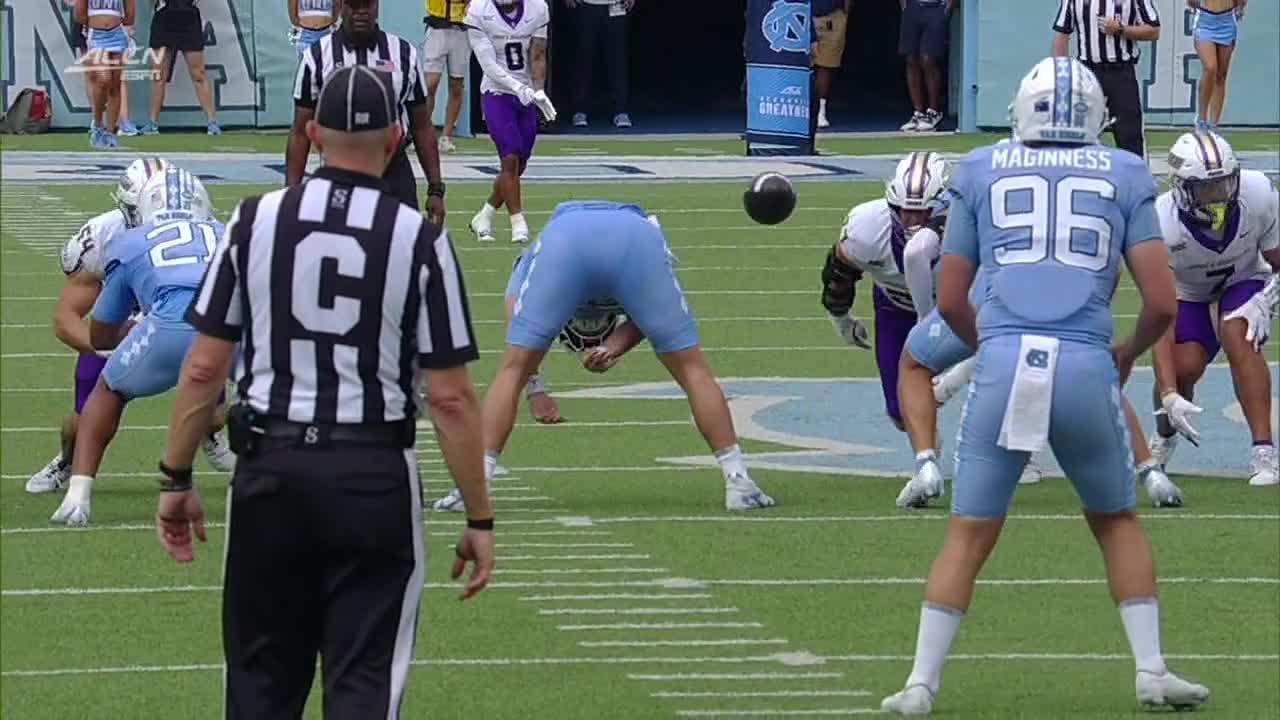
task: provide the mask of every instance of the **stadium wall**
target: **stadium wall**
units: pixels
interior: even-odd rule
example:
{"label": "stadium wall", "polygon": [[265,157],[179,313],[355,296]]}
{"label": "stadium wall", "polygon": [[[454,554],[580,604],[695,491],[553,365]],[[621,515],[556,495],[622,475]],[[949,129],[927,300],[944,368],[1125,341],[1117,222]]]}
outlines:
{"label": "stadium wall", "polygon": [[[965,81],[964,100],[974,99],[977,126],[992,128],[1008,128],[1008,105],[1022,76],[1036,60],[1049,54],[1052,38],[1052,16],[1058,4],[1053,0],[978,0],[978,19],[965,25],[961,51],[971,74]],[[1193,124],[1201,69],[1191,35],[1194,17],[1184,0],[1156,0],[1162,21],[1161,39],[1153,44],[1144,43],[1138,71],[1148,125],[1187,126]],[[1275,76],[1280,63],[1280,2],[1251,2],[1242,24],[1229,78],[1228,96],[1223,119],[1224,125],[1280,126],[1280,84]]]}
{"label": "stadium wall", "polygon": [[[206,62],[220,121],[224,126],[279,127],[289,125],[293,117],[292,94],[296,55],[287,38],[290,25],[285,0],[201,0],[200,7],[205,24]],[[0,100],[5,108],[22,88],[36,86],[47,88],[54,103],[55,127],[87,128],[89,120],[89,102],[82,77],[64,72],[74,64],[68,13],[61,0],[0,0]],[[167,94],[161,125],[204,127],[205,119],[199,108],[183,57],[179,56]],[[419,44],[423,38],[421,4],[415,0],[382,2],[380,22],[384,28]],[[150,81],[131,82],[130,117],[139,122],[149,113]],[[139,44],[146,46],[152,12],[152,2],[139,0],[137,24]],[[145,70],[146,54],[140,51],[136,56],[140,71]],[[467,103],[459,127],[469,128]],[[442,116],[445,103],[439,102],[436,109]],[[441,83],[442,95],[448,83]]]}

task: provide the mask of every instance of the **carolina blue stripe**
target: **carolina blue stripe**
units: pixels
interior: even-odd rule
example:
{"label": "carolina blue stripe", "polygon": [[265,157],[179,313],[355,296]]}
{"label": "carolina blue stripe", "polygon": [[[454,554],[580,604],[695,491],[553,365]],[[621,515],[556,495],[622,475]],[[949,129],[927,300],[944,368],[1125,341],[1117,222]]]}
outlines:
{"label": "carolina blue stripe", "polygon": [[1053,109],[1053,125],[1064,128],[1072,126],[1072,115],[1074,75],[1073,62],[1068,58],[1060,57],[1055,59],[1055,89]]}

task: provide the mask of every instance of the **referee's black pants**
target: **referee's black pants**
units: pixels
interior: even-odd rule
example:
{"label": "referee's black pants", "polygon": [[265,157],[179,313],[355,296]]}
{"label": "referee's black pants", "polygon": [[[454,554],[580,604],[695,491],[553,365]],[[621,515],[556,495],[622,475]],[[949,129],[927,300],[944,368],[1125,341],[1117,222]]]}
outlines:
{"label": "referee's black pants", "polygon": [[402,202],[416,209],[420,208],[415,176],[408,155],[408,147],[407,145],[393,156],[382,178],[390,191],[396,195]]}
{"label": "referee's black pants", "polygon": [[413,641],[425,569],[419,484],[413,450],[371,446],[312,450],[268,447],[253,458],[239,457],[230,490],[223,600],[223,636],[226,667],[226,718],[235,720],[300,719],[313,679],[318,653],[322,663],[324,719],[396,718],[413,650]]}
{"label": "referee's black pants", "polygon": [[1115,119],[1111,129],[1116,146],[1129,151],[1145,159],[1144,121],[1142,103],[1137,80],[1135,64],[1130,63],[1089,63],[1088,65],[1097,77],[1108,104],[1108,112]]}

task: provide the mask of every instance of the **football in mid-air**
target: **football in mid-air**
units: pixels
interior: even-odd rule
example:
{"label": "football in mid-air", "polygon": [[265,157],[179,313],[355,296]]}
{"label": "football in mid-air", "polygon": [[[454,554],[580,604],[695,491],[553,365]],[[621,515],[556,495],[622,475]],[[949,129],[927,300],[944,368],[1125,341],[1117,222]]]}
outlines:
{"label": "football in mid-air", "polygon": [[752,219],[761,224],[772,225],[785,221],[792,213],[796,205],[797,197],[791,181],[784,175],[774,172],[766,172],[757,176],[744,194],[744,206],[747,213]]}

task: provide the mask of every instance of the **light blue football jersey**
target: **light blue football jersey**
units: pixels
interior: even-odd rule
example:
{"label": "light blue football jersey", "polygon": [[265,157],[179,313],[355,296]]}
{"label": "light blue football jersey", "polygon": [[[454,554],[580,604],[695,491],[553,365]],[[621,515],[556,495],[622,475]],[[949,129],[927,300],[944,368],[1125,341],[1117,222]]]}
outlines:
{"label": "light blue football jersey", "polygon": [[1014,142],[975,149],[958,164],[952,177],[952,198],[944,240],[944,253],[960,254],[974,262],[987,285],[984,297],[977,301],[979,340],[1010,334],[1037,334],[1097,344],[1110,344],[1113,332],[1110,302],[1118,282],[1123,257],[1132,245],[1161,237],[1155,206],[1155,181],[1144,161],[1130,152],[1104,146],[1026,145]]}
{"label": "light blue football jersey", "polygon": [[118,323],[126,320],[136,303],[144,312],[158,320],[183,322],[187,308],[205,273],[207,265],[224,230],[222,224],[214,221],[175,220],[145,225],[127,231],[108,245],[103,259],[104,273],[103,287],[93,310],[94,317],[107,323]]}

